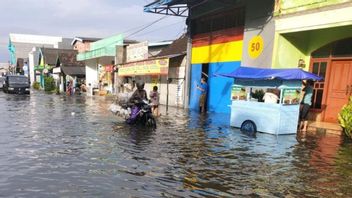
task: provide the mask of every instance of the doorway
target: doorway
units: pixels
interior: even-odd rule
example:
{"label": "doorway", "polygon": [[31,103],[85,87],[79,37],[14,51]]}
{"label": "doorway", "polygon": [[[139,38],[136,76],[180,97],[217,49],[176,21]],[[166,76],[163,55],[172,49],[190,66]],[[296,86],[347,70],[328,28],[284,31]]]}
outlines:
{"label": "doorway", "polygon": [[[210,86],[209,88],[209,63],[203,63],[202,65],[202,69],[201,78],[205,78],[205,82],[206,81],[208,85],[208,89],[206,94],[205,105],[205,110],[208,110],[208,105],[209,99],[208,101],[210,91],[209,93],[209,90]],[[200,81],[199,82],[200,84]]]}
{"label": "doorway", "polygon": [[325,116],[324,121],[331,122],[338,122],[337,118],[340,111],[343,106],[348,103],[348,99],[352,94],[352,60],[336,60],[331,62],[331,71],[329,77],[329,81],[327,99],[327,104],[325,112]]}
{"label": "doorway", "polygon": [[312,111],[317,115],[315,120],[338,123],[338,114],[343,106],[348,103],[348,99],[352,94],[352,37],[334,42],[324,46],[312,53],[310,71],[324,78],[325,80],[315,83],[312,101]]}

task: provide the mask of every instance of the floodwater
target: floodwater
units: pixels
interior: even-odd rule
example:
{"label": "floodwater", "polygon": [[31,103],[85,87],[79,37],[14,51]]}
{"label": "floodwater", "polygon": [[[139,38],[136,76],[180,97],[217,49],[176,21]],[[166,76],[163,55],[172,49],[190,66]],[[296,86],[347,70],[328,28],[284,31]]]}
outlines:
{"label": "floodwater", "polygon": [[242,133],[238,130],[228,127],[228,116],[216,114],[201,116],[194,113],[189,114],[185,111],[172,109],[170,113],[158,119],[158,128],[154,131],[143,128],[126,126],[123,121],[110,113],[107,109],[110,103],[103,98],[88,98],[81,96],[71,97],[34,93],[30,96],[9,95],[0,93],[0,197],[352,197],[352,142],[343,137],[320,134],[301,136],[290,135],[276,136],[259,133],[255,137]]}

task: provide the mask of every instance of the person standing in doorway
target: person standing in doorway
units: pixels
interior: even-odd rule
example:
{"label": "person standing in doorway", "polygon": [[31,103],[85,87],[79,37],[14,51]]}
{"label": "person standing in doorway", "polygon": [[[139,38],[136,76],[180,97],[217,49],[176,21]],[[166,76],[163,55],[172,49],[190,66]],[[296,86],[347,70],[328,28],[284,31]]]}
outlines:
{"label": "person standing in doorway", "polygon": [[308,114],[310,107],[312,104],[313,88],[314,82],[310,80],[309,80],[305,83],[304,81],[303,83],[304,87],[302,91],[303,97],[302,102],[301,100],[300,117],[300,124],[299,128],[302,132],[306,132],[307,131],[308,123]]}
{"label": "person standing in doorway", "polygon": [[199,85],[197,85],[197,89],[200,90],[201,94],[199,100],[199,104],[201,113],[205,113],[205,107],[207,96],[208,86],[206,82],[206,80],[203,76],[201,79],[201,84]]}
{"label": "person standing in doorway", "polygon": [[152,112],[154,116],[158,116],[160,115],[159,112],[158,108],[159,104],[159,98],[158,87],[156,86],[154,86],[152,91],[150,92],[150,96],[152,107]]}

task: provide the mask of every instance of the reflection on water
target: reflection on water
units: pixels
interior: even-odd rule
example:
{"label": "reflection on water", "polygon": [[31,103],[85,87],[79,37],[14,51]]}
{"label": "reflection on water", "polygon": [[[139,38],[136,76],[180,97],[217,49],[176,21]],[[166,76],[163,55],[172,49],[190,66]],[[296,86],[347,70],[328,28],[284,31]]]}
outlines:
{"label": "reflection on water", "polygon": [[35,197],[61,196],[90,197],[227,197],[352,197],[352,143],[339,136],[308,134],[304,137],[288,135],[276,136],[259,133],[255,136],[242,133],[236,129],[228,127],[229,116],[218,114],[202,115],[176,110],[158,119],[158,127],[156,131],[128,126],[107,111],[110,103],[101,98],[69,97],[36,93],[26,96],[7,95],[0,93],[0,104],[2,111],[0,115],[0,196]]}

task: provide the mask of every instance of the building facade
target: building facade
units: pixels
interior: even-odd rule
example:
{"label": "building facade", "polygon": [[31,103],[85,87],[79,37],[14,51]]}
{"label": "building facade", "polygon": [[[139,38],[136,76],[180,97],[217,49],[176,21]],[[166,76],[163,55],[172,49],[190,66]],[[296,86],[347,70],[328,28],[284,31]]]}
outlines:
{"label": "building facade", "polygon": [[324,81],[315,82],[312,109],[310,115],[312,120],[332,122],[337,122],[337,115],[341,108],[348,100],[352,93],[352,67],[351,63],[352,49],[352,2],[348,0],[267,0],[207,1],[191,0],[165,1],[161,0],[145,6],[145,11],[180,16],[184,16],[185,11],[182,11],[182,5],[187,5],[188,19],[188,26],[191,37],[191,61],[190,108],[197,109],[198,94],[193,85],[199,82],[201,76],[208,76],[209,91],[208,98],[208,110],[216,112],[229,112],[228,104],[230,103],[230,88],[233,83],[231,79],[222,79],[214,77],[213,73],[223,73],[232,71],[240,66],[271,68],[293,68],[298,67],[324,77]]}
{"label": "building facade", "polygon": [[20,67],[24,64],[17,64],[17,60],[22,58],[23,62],[27,62],[29,67],[29,75],[32,84],[35,80],[34,67],[38,65],[38,56],[40,55],[35,52],[39,50],[38,49],[42,47],[49,48],[72,49],[71,44],[72,39],[60,37],[52,36],[39,35],[21,34],[15,34],[11,33],[9,36],[9,46],[11,45],[10,55],[14,60],[12,64],[20,66],[16,69],[19,71],[23,69]]}
{"label": "building facade", "polygon": [[118,74],[119,77],[123,83],[129,83],[132,81],[145,83],[145,89],[148,93],[152,90],[154,86],[157,86],[160,94],[160,104],[170,106],[183,107],[184,103],[185,77],[185,69],[186,61],[185,57],[186,47],[186,37],[182,35],[182,37],[172,42],[168,41],[164,42],[153,43],[143,42],[130,45],[126,49],[126,62],[119,65]]}
{"label": "building facade", "polygon": [[296,1],[288,0],[276,1],[274,16],[275,20],[275,46],[273,52],[273,68],[280,68],[289,66],[293,67],[297,66],[299,61],[303,63],[304,69],[308,70],[323,77],[323,81],[315,83],[311,115],[311,119],[329,122],[337,122],[337,116],[342,106],[348,102],[348,97],[352,95],[352,2],[347,0],[335,0],[331,1],[317,0]]}
{"label": "building facade", "polygon": [[[106,38],[93,42],[85,42],[80,46],[76,46],[81,52],[78,54],[77,59],[79,61],[84,61],[86,66],[86,84],[91,86],[96,89],[105,94],[114,92],[114,69],[115,62],[116,50],[119,46],[123,46],[123,39],[122,35],[118,35]],[[75,41],[71,43],[75,46]]]}

